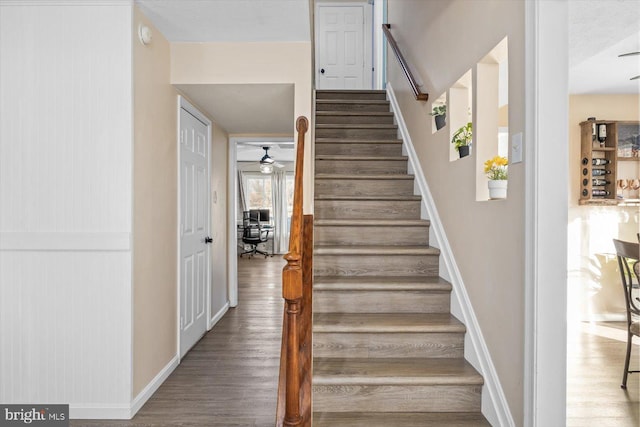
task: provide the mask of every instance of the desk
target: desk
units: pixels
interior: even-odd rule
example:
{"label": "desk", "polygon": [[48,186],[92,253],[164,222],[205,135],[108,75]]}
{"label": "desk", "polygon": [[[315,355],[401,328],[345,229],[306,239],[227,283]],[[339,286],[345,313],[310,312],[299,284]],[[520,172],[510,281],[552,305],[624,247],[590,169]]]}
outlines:
{"label": "desk", "polygon": [[[274,250],[274,235],[276,227],[269,224],[265,224],[261,225],[262,231],[268,231],[267,242],[264,243],[268,245],[270,241],[271,250],[266,251],[271,253],[271,256],[275,255]],[[237,224],[237,242],[238,242],[237,246],[239,251],[245,251],[245,246],[243,242],[242,243],[242,238],[244,230],[244,226],[241,224]],[[254,223],[251,227],[257,227]]]}

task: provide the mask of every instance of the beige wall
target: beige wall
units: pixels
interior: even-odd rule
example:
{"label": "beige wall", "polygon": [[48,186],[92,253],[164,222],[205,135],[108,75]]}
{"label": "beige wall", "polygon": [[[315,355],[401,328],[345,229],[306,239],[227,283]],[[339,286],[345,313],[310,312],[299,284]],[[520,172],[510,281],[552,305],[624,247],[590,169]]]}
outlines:
{"label": "beige wall", "polygon": [[[176,354],[177,320],[176,286],[177,274],[177,152],[176,144],[177,126],[177,93],[169,83],[169,43],[136,7],[133,22],[134,88],[134,144],[133,271],[134,300],[133,305],[133,398],[141,391]],[[145,47],[138,41],[137,30],[141,22],[153,29],[153,42]]]}
{"label": "beige wall", "polygon": [[[447,127],[432,135],[430,124],[431,103],[416,102],[393,54],[388,54],[388,79],[395,91],[405,120],[470,299],[516,424],[523,425],[524,314],[524,163],[509,166],[509,198],[504,201],[475,201],[475,154],[453,162],[449,161],[449,133]],[[509,57],[509,131],[511,135],[524,131],[524,1],[460,0],[444,2],[413,0],[388,0],[388,20],[400,47],[423,81],[432,101],[444,92],[508,35]]]}
{"label": "beige wall", "polygon": [[[569,134],[570,140],[569,159],[568,278],[568,312],[570,320],[605,320],[624,319],[624,301],[612,241],[612,237],[629,241],[636,241],[636,233],[640,231],[640,207],[610,207],[578,206],[581,176],[581,147],[579,123],[590,117],[608,120],[640,120],[640,97],[636,95],[571,95],[569,101]],[[640,162],[620,162],[619,178],[640,178]]]}
{"label": "beige wall", "polygon": [[[177,98],[179,93],[170,83],[170,44],[136,7],[133,24],[134,54],[134,251],[133,259],[134,293],[134,335],[133,398],[143,389],[177,353],[177,145]],[[212,122],[211,135],[211,233],[213,240],[211,247],[211,315],[215,316],[228,303],[227,256],[227,188],[228,134],[222,127]],[[137,30],[140,22],[152,28],[153,42],[145,47],[138,41]]]}
{"label": "beige wall", "polygon": [[[257,43],[171,43],[171,83],[176,84],[294,84],[294,117],[292,121],[292,134],[295,134],[295,117],[306,116],[311,122],[312,102],[312,71],[311,67],[312,53],[310,42],[285,42]],[[312,188],[313,166],[310,133],[307,133],[305,144],[305,172],[304,185],[305,189],[304,200],[305,212],[312,212]]]}
{"label": "beige wall", "polygon": [[[235,256],[235,254],[227,254],[228,226],[227,228],[228,214],[227,204],[231,198],[227,190],[228,171],[228,135],[224,129],[214,123],[212,127],[211,168],[211,215],[212,221],[211,228],[213,241],[211,245],[211,316],[215,316],[225,305],[229,299],[227,274],[228,256]],[[234,240],[236,236],[231,236]]]}

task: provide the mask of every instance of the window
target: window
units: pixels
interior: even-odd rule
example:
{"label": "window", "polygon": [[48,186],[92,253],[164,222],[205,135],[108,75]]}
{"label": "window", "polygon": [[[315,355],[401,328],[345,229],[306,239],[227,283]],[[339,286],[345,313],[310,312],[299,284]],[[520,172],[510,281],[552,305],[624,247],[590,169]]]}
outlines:
{"label": "window", "polygon": [[246,177],[246,193],[247,209],[267,209],[272,210],[272,186],[271,188],[272,181],[270,175],[255,175],[251,174]]}
{"label": "window", "polygon": [[286,183],[287,205],[287,215],[290,219],[292,215],[293,206],[294,192],[294,173],[286,173]]}

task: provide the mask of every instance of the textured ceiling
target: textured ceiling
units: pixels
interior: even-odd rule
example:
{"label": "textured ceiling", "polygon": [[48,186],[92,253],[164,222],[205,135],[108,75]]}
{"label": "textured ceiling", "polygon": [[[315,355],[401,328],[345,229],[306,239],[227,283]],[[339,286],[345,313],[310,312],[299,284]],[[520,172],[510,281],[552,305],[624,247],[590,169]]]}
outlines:
{"label": "textured ceiling", "polygon": [[640,51],[640,0],[569,0],[569,89],[571,94],[594,93],[640,93],[640,80],[631,81],[630,78],[640,74],[640,56],[632,56],[620,59],[618,55],[634,51]]}
{"label": "textured ceiling", "polygon": [[308,0],[136,0],[136,4],[170,42],[253,42],[257,41],[272,42],[310,41],[310,17]]}

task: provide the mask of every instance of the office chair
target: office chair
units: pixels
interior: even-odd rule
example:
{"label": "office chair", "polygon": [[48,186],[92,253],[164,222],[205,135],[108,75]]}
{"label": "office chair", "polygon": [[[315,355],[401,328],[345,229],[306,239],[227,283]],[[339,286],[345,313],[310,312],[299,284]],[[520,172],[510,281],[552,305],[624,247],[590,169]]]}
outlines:
{"label": "office chair", "polygon": [[636,373],[640,372],[636,370],[629,370],[630,357],[631,353],[633,336],[640,337],[640,298],[634,297],[633,291],[638,289],[638,277],[640,274],[640,265],[639,261],[640,255],[640,244],[622,241],[613,239],[617,257],[626,304],[627,320],[627,347],[623,377],[621,388],[626,389],[627,377],[629,373]]}
{"label": "office chair", "polygon": [[258,253],[265,256],[266,259],[270,255],[269,253],[258,249],[258,244],[265,243],[268,241],[269,234],[271,230],[264,230],[261,225],[259,218],[252,219],[250,216],[248,210],[243,213],[243,228],[242,243],[252,246],[250,249],[241,253],[240,257],[246,254],[250,254],[252,256]]}

